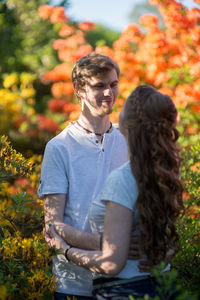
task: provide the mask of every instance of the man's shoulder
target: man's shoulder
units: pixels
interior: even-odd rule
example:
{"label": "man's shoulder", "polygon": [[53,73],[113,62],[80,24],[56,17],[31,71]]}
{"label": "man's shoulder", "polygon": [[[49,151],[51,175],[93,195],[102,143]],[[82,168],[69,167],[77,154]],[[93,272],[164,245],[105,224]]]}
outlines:
{"label": "man's shoulder", "polygon": [[74,132],[74,127],[73,127],[70,125],[69,125],[64,129],[57,135],[50,140],[48,142],[46,145],[46,151],[47,149],[51,151],[58,149],[64,148],[68,148],[69,146],[69,141],[68,143],[69,138],[74,138],[72,137],[77,135]]}
{"label": "man's shoulder", "polygon": [[59,143],[65,143],[67,138],[72,135],[73,135],[73,134],[75,130],[75,126],[74,128],[73,124],[71,124],[66,127],[58,134],[49,141],[48,144],[53,145]]}

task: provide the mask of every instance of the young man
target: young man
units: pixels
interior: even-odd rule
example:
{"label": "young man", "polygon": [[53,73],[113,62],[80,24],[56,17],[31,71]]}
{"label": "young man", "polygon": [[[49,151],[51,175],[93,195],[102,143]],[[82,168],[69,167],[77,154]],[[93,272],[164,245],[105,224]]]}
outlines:
{"label": "young man", "polygon": [[[119,131],[111,125],[109,117],[118,94],[118,83],[120,72],[118,65],[109,57],[95,53],[91,53],[77,61],[72,72],[72,77],[75,93],[82,106],[82,111],[78,120],[74,123],[70,125],[48,143],[45,150],[42,166],[40,185],[38,191],[40,198],[44,198],[45,203],[45,223],[54,225],[59,234],[71,245],[77,247],[94,250],[100,248],[100,236],[92,234],[88,218],[88,212],[91,204],[103,187],[106,179],[110,172],[116,168],[121,166],[127,159],[127,151],[125,139]],[[55,294],[55,299],[66,299],[66,296],[76,297],[76,299],[90,299],[92,288],[92,277],[91,272],[77,266],[67,261],[63,255],[57,255],[53,260],[53,272],[55,273],[57,282],[57,291]]]}

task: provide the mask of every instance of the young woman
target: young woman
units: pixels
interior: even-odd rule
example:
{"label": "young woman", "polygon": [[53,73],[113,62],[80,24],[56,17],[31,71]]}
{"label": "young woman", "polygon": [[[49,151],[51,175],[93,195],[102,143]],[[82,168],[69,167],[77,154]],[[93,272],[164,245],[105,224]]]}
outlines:
{"label": "young woman", "polygon": [[[177,111],[174,104],[169,96],[161,94],[151,87],[146,85],[141,85],[134,90],[128,98],[120,115],[119,121],[120,131],[125,135],[129,151],[130,160],[121,167],[110,174],[102,191],[92,205],[90,211],[90,221],[93,232],[103,233],[102,251],[89,251],[71,247],[55,232],[54,228],[50,227],[49,231],[52,238],[50,244],[59,248],[68,260],[78,265],[86,268],[94,272],[94,296],[98,299],[128,299],[129,295],[142,297],[146,294],[156,296],[156,282],[149,272],[140,272],[138,265],[141,260],[148,260],[152,265],[156,265],[165,260],[171,250],[176,249],[178,238],[175,225],[178,216],[183,211],[182,192],[182,187],[180,179],[180,162],[179,149],[176,143],[178,136],[176,125]],[[139,247],[142,258],[137,260],[127,260],[130,238],[133,225],[136,229],[135,234],[139,236]],[[168,271],[170,267],[168,264],[162,272]]]}

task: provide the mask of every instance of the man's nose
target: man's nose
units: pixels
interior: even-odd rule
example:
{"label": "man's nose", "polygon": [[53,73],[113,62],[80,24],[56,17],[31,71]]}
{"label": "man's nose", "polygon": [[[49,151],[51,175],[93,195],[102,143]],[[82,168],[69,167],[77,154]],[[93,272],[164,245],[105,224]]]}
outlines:
{"label": "man's nose", "polygon": [[112,94],[112,88],[111,87],[107,87],[104,91],[104,95],[107,96],[113,95]]}

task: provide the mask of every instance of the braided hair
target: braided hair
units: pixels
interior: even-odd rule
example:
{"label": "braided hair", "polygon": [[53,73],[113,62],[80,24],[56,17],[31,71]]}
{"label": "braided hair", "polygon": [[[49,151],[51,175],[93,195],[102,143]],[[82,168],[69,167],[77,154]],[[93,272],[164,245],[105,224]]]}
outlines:
{"label": "braided hair", "polygon": [[141,85],[134,90],[128,98],[125,104],[123,122],[123,126],[127,131],[128,144],[130,156],[131,169],[137,183],[139,192],[137,202],[137,208],[139,212],[140,246],[141,252],[146,254],[148,259],[155,265],[165,258],[168,250],[176,247],[178,239],[175,223],[178,216],[183,209],[182,194],[182,185],[180,179],[180,165],[181,159],[179,155],[180,150],[176,143],[179,134],[175,126],[177,115],[176,107],[170,97],[157,92],[154,88],[147,85]]}

